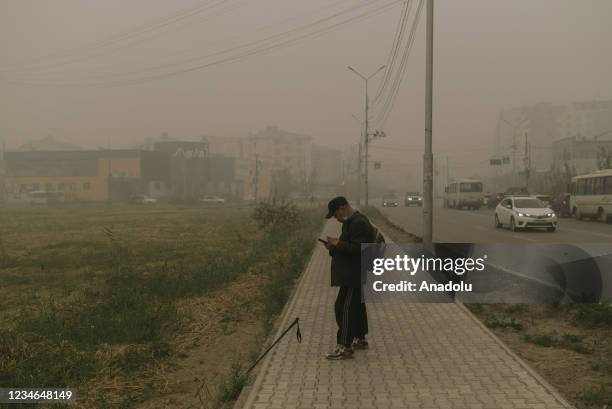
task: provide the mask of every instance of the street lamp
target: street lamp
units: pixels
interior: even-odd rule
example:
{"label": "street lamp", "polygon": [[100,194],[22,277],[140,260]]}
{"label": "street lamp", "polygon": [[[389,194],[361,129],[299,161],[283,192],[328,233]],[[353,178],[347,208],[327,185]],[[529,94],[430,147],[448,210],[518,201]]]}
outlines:
{"label": "street lamp", "polygon": [[500,117],[503,122],[504,122],[513,128],[513,142],[512,149],[513,147],[512,162],[512,168],[513,180],[516,176],[516,154],[517,152],[516,133],[525,122],[529,121],[529,118],[524,118],[520,120],[515,124],[512,123],[505,119],[502,114]]}
{"label": "street lamp", "polygon": [[347,68],[364,80],[365,90],[365,107],[364,126],[365,130],[362,134],[366,137],[364,143],[365,149],[365,205],[368,206],[369,202],[368,177],[368,155],[369,133],[369,121],[368,114],[369,108],[368,85],[368,81],[378,73],[386,67],[386,65],[383,65],[370,75],[366,77],[350,66],[347,67]]}

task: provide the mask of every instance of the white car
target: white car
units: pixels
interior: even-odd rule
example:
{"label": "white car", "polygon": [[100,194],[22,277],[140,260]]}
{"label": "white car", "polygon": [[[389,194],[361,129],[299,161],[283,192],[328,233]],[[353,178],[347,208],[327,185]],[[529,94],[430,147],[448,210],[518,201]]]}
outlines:
{"label": "white car", "polygon": [[157,199],[144,195],[138,195],[130,197],[130,201],[135,204],[153,205],[157,203]]}
{"label": "white car", "polygon": [[222,198],[217,196],[207,195],[209,196],[204,196],[200,199],[199,200],[200,203],[205,204],[224,204],[226,200]]}
{"label": "white car", "polygon": [[531,228],[545,228],[550,232],[554,232],[557,227],[557,217],[554,212],[545,204],[537,198],[529,196],[510,196],[505,198],[496,206],[494,219],[495,227],[498,228],[508,225],[512,231]]}

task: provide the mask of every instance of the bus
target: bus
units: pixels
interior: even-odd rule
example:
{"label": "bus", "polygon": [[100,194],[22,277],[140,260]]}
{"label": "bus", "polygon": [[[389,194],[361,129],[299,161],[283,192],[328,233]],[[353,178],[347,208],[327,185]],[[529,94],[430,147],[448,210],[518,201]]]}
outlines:
{"label": "bus", "polygon": [[61,204],[65,202],[65,195],[63,191],[32,191],[28,193],[29,203],[34,206],[38,205],[42,206],[51,205]]}
{"label": "bus", "polygon": [[483,188],[483,184],[480,180],[472,179],[460,179],[450,182],[445,188],[444,207],[460,209],[458,208],[478,209],[482,206],[484,198]]}
{"label": "bus", "polygon": [[579,220],[586,217],[595,218],[601,221],[609,223],[612,219],[612,169],[606,169],[583,175],[573,177],[569,188],[570,196],[570,211],[573,217]]}

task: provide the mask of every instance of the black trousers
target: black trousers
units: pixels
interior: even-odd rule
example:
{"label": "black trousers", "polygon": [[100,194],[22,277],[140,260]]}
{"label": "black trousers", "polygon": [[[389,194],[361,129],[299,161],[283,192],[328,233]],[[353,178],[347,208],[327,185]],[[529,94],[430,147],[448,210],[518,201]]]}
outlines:
{"label": "black trousers", "polygon": [[349,347],[352,345],[353,338],[364,338],[368,331],[368,324],[366,306],[362,298],[362,287],[348,287],[340,286],[335,305],[335,314],[338,327],[337,338],[337,344]]}

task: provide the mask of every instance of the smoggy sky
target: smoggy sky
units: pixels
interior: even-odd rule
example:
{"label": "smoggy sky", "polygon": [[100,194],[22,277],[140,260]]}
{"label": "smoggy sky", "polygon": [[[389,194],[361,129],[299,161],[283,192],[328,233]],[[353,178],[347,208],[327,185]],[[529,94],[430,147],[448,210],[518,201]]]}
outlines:
{"label": "smoggy sky", "polygon": [[[0,135],[12,149],[27,140],[48,135],[89,148],[104,146],[125,147],[165,131],[176,138],[195,138],[201,135],[242,136],[270,125],[313,136],[318,143],[341,147],[357,142],[361,127],[350,115],[363,116],[363,82],[346,68],[348,64],[367,74],[387,62],[402,3],[378,15],[301,42],[229,64],[224,64],[154,81],[131,85],[92,87],[58,85],[124,78],[122,73],[137,72],[128,78],[138,78],[140,70],[159,65],[181,69],[204,61],[195,58],[291,29],[352,6],[386,4],[390,0],[306,0],[227,0],[223,1],[167,0],[1,0],[0,11]],[[437,0],[435,20],[434,151],[458,164],[486,158],[493,143],[499,110],[540,102],[562,103],[612,98],[612,2],[608,0]],[[384,128],[389,137],[375,143],[386,148],[372,153],[386,159],[386,170],[404,169],[406,162],[420,161],[424,125],[425,15],[424,8],[398,97]],[[211,8],[158,30],[104,47],[94,48],[90,44],[170,16],[199,4],[211,4]],[[80,52],[35,60],[25,67],[8,64],[65,52],[84,45]],[[374,96],[380,76],[370,82],[370,94]],[[397,147],[410,150],[393,151]]]}

